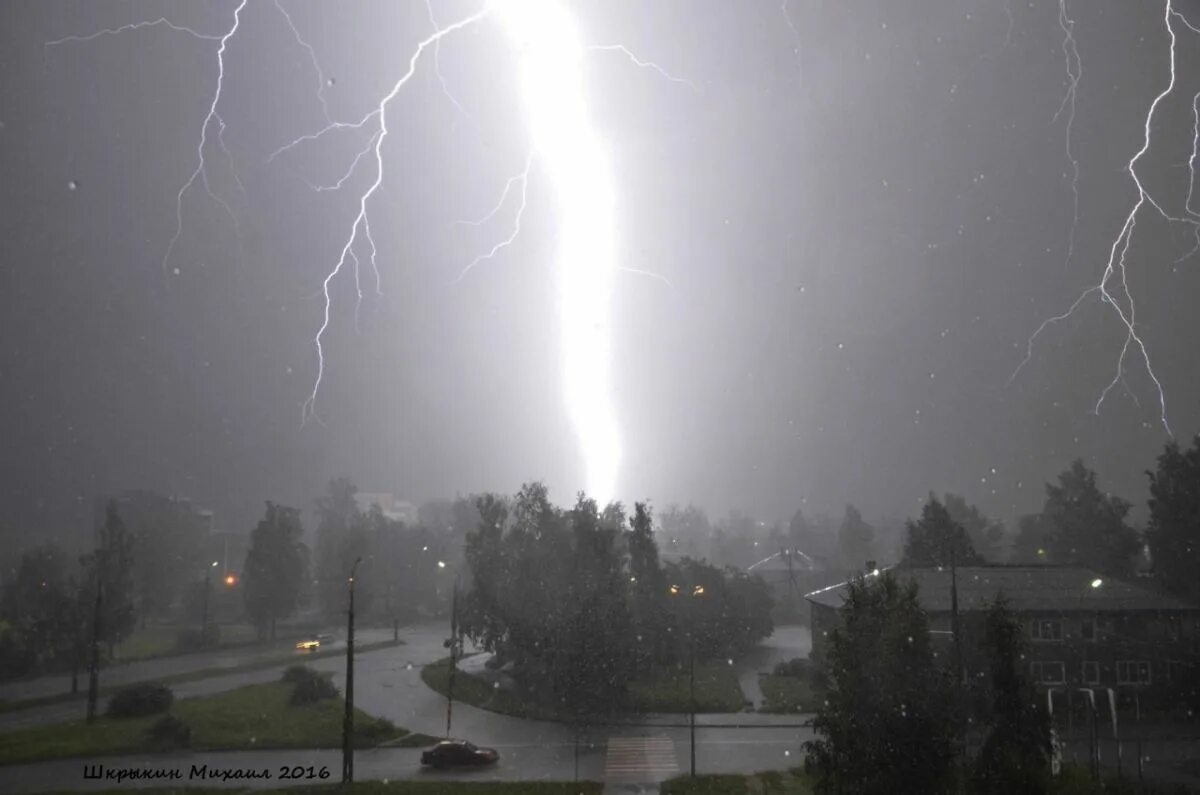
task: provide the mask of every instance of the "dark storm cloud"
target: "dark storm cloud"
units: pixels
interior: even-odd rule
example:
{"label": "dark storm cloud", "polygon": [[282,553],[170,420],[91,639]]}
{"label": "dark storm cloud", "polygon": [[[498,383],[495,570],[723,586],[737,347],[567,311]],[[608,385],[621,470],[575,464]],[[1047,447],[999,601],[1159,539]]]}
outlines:
{"label": "dark storm cloud", "polygon": [[[1003,3],[791,3],[796,39],[773,3],[603,4],[581,5],[579,25],[589,43],[622,43],[700,86],[697,93],[604,52],[587,66],[593,117],[614,157],[622,264],[669,279],[622,274],[614,301],[616,401],[624,441],[619,493],[785,517],[801,503],[835,512],[849,499],[869,513],[910,514],[928,489],[959,491],[1001,517],[1035,508],[1044,482],[1077,455],[1089,460],[1116,493],[1141,498],[1144,470],[1163,443],[1153,387],[1136,357],[1099,416],[1089,413],[1114,372],[1123,334],[1113,315],[1093,301],[1042,337],[1027,368],[1006,388],[1031,332],[1096,280],[1136,192],[1123,167],[1140,145],[1146,108],[1168,79],[1167,40],[1159,4],[1081,3],[1072,11],[1083,69],[1071,146],[1082,168],[1075,255],[1066,262],[1072,200],[1060,104],[1067,84],[1056,3],[1011,3],[1012,33]],[[4,524],[26,533],[75,532],[87,525],[92,496],[137,485],[190,495],[242,530],[267,498],[307,506],[326,478],[347,472],[362,486],[422,498],[547,480],[561,498],[580,486],[583,471],[560,396],[553,279],[554,213],[544,178],[533,171],[523,235],[505,254],[453,284],[462,266],[505,232],[505,216],[486,228],[452,227],[453,220],[484,216],[525,156],[526,139],[505,42],[490,26],[445,41],[442,68],[468,119],[443,96],[428,66],[390,109],[385,187],[371,205],[384,295],[369,290],[355,322],[353,279],[336,283],[319,424],[298,424],[316,366],[312,343],[322,307],[313,297],[345,238],[362,175],[340,192],[312,193],[305,184],[336,181],[366,137],[355,133],[303,146],[266,164],[273,149],[324,124],[310,62],[272,3],[251,1],[228,51],[221,113],[234,166],[210,148],[212,187],[232,204],[242,229],[199,190],[184,199],[184,231],[165,273],[161,259],[175,226],[174,196],[195,165],[197,135],[215,84],[214,42],[159,28],[44,49],[43,41],[162,16],[210,35],[228,27],[234,4],[10,3],[0,7],[1,202],[0,467]],[[1177,436],[1196,430],[1197,258],[1174,264],[1191,247],[1188,235],[1147,214],[1129,252],[1130,284]],[[334,118],[358,118],[385,92],[428,25],[423,4],[310,4],[285,3],[334,82],[325,92]],[[1142,168],[1147,185],[1182,209],[1200,36],[1179,30],[1179,87],[1161,106]],[[438,11],[443,22],[471,9],[454,3]],[[1197,3],[1176,3],[1197,20]]]}

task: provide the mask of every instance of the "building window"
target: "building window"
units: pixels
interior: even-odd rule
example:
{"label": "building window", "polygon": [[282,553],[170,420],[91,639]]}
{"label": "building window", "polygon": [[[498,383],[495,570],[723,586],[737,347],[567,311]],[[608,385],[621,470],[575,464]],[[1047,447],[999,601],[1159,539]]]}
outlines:
{"label": "building window", "polygon": [[1082,680],[1084,684],[1095,685],[1100,683],[1099,665],[1097,661],[1084,661],[1082,665]]}
{"label": "building window", "polygon": [[1032,623],[1032,627],[1031,634],[1033,639],[1045,641],[1060,641],[1062,638],[1062,630],[1061,621],[1056,619],[1035,619]]}
{"label": "building window", "polygon": [[1031,677],[1036,682],[1044,684],[1063,684],[1065,681],[1065,668],[1064,663],[1059,662],[1035,661],[1031,663]]}
{"label": "building window", "polygon": [[1081,635],[1084,641],[1095,641],[1096,637],[1096,619],[1088,617],[1090,618],[1083,618],[1081,624]]}
{"label": "building window", "polygon": [[1151,680],[1150,663],[1146,661],[1117,661],[1117,678],[1118,684],[1150,684]]}
{"label": "building window", "polygon": [[1178,616],[1168,616],[1166,620],[1167,636],[1170,641],[1177,642],[1182,638],[1182,619]]}

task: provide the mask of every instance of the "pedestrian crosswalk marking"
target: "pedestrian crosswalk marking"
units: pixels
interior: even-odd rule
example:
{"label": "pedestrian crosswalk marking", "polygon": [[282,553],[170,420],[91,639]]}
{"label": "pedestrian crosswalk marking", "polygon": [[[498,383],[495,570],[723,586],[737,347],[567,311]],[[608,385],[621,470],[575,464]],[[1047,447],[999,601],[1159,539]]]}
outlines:
{"label": "pedestrian crosswalk marking", "polygon": [[605,772],[606,780],[637,781],[661,781],[678,774],[679,770],[673,742],[669,737],[612,737],[608,739]]}

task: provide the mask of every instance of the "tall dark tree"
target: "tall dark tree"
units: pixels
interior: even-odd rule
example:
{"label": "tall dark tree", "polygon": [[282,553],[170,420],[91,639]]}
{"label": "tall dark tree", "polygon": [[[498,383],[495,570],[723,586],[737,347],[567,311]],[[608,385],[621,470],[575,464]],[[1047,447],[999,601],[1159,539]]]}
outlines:
{"label": "tall dark tree", "polygon": [[317,588],[317,603],[328,618],[336,618],[344,608],[344,585],[348,564],[345,558],[355,545],[353,541],[348,543],[347,537],[354,528],[362,529],[362,515],[357,506],[356,497],[358,490],[354,483],[347,478],[342,477],[329,481],[326,493],[316,500],[318,520],[315,549],[315,561]]}
{"label": "tall dark tree", "polygon": [[837,548],[841,566],[848,571],[861,571],[868,560],[876,560],[875,537],[874,528],[863,519],[859,511],[852,505],[847,504],[837,536]]}
{"label": "tall dark tree", "polygon": [[987,517],[980,512],[977,507],[966,502],[964,497],[947,492],[944,496],[944,506],[951,519],[963,528],[975,551],[986,561],[995,562],[1000,560],[1004,534],[1004,525]]}
{"label": "tall dark tree", "polygon": [[1096,484],[1096,474],[1077,459],[1059,477],[1059,485],[1046,484],[1047,497],[1042,514],[1051,528],[1049,554],[1052,562],[1085,567],[1115,577],[1127,577],[1133,574],[1135,557],[1141,546],[1137,532],[1125,520],[1131,506],[1127,501],[1100,491]]}
{"label": "tall dark tree", "polygon": [[1150,517],[1147,536],[1155,572],[1168,591],[1195,604],[1200,604],[1200,436],[1196,436],[1189,450],[1181,450],[1176,442],[1169,443],[1158,459],[1155,471],[1147,473],[1150,479]]}
{"label": "tall dark tree", "polygon": [[807,743],[806,768],[817,777],[818,793],[943,793],[952,779],[954,717],[946,698],[948,679],[936,664],[930,644],[928,619],[919,604],[915,585],[901,586],[889,572],[880,577],[860,578],[850,584],[845,604],[839,611],[841,626],[831,632],[827,665],[830,684],[825,703],[812,723],[818,739]]}
{"label": "tall dark tree", "polygon": [[80,559],[84,570],[84,588],[89,605],[94,598],[98,582],[103,594],[100,641],[108,645],[110,653],[115,645],[128,636],[136,624],[134,569],[135,553],[134,539],[124,523],[115,500],[110,500],[106,506],[105,521],[98,531],[96,550]]}
{"label": "tall dark tree", "polygon": [[933,567],[950,566],[952,562],[958,565],[980,565],[983,561],[973,547],[963,527],[953,520],[946,507],[931,493],[928,501],[922,509],[922,515],[919,521],[907,523],[907,539],[904,551],[903,565],[917,567]]}
{"label": "tall dark tree", "polygon": [[665,602],[667,595],[665,578],[653,532],[652,516],[648,504],[635,502],[635,511],[627,541],[629,553],[630,589],[630,606],[636,640],[634,662],[638,669],[645,669],[654,659],[662,657],[662,645],[665,641],[666,617]]}
{"label": "tall dark tree", "polygon": [[49,544],[26,551],[22,556],[14,576],[4,585],[0,608],[3,619],[17,633],[24,658],[19,665],[27,670],[42,668],[62,662],[71,652],[75,633],[74,584],[68,574],[66,555],[55,545]]}
{"label": "tall dark tree", "polygon": [[1004,598],[1000,595],[987,612],[984,645],[991,663],[991,710],[986,719],[987,736],[975,763],[974,779],[977,793],[1011,794],[1047,792],[1051,749],[1049,719],[1037,694],[1024,674],[1024,637],[1021,624],[1010,611]]}
{"label": "tall dark tree", "polygon": [[246,610],[262,636],[275,637],[276,622],[291,615],[298,606],[302,591],[309,578],[309,555],[307,546],[303,542],[303,529],[297,509],[268,502],[265,515],[252,532],[245,563],[242,584]]}
{"label": "tall dark tree", "polygon": [[628,575],[620,545],[624,519],[620,506],[610,506],[602,519],[594,501],[580,494],[576,504],[566,517],[573,539],[573,552],[569,566],[572,571],[564,601],[566,608],[554,653],[556,678],[564,705],[577,714],[592,716],[603,714],[621,702],[626,684],[631,677],[634,659],[632,623],[624,595]]}
{"label": "tall dark tree", "polygon": [[1013,545],[1010,555],[1011,562],[1019,564],[1045,564],[1050,562],[1050,541],[1053,528],[1041,513],[1022,515],[1018,521],[1018,530],[1014,538]]}

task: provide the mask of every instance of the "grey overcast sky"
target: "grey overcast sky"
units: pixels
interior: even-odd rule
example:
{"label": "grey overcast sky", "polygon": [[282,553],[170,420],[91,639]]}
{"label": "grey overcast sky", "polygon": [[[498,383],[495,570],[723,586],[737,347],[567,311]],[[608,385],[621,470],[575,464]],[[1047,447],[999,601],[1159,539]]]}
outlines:
{"label": "grey overcast sky", "polygon": [[[1145,475],[1168,436],[1159,421],[1158,395],[1137,350],[1097,416],[1096,398],[1114,376],[1125,335],[1117,315],[1094,295],[1038,339],[1032,358],[1010,385],[1031,333],[1099,279],[1137,191],[1124,166],[1141,145],[1149,105],[1167,87],[1172,65],[1164,2],[1072,1],[1066,7],[1080,63],[1069,152],[1078,162],[1078,221],[1070,258],[1073,165],[1067,154],[1070,86],[1059,5],[1051,0],[791,0],[568,3],[586,43],[623,45],[695,86],[671,81],[614,51],[588,53],[585,81],[591,118],[611,153],[620,273],[613,299],[615,404],[623,452],[617,495],[626,501],[695,502],[717,515],[734,507],[766,519],[807,511],[837,513],[848,500],[869,516],[913,514],[929,489],[961,494],[1006,521],[1039,507],[1045,483],[1077,456],[1099,471],[1104,487],[1141,502]],[[210,138],[206,151],[210,187],[233,215],[198,188],[182,200],[182,233],[164,270],[163,259],[176,225],[176,195],[195,167],[201,125],[216,87],[218,42],[160,25],[46,47],[44,43],[162,17],[209,37],[229,30],[236,2],[22,0],[0,4],[0,525],[28,540],[79,537],[90,525],[92,499],[138,486],[191,497],[215,509],[223,527],[247,530],[268,499],[307,507],[329,477],[351,476],[363,488],[416,500],[485,490],[511,492],[524,480],[544,479],[562,502],[584,484],[580,451],[563,406],[555,302],[555,211],[546,177],[534,165],[520,238],[457,282],[461,268],[507,234],[515,204],[480,228],[453,224],[483,216],[522,167],[528,145],[511,48],[494,22],[449,35],[440,47],[442,74],[461,110],[444,95],[429,51],[389,109],[383,185],[368,209],[378,250],[382,297],[371,278],[356,314],[354,282],[348,270],[333,283],[320,421],[300,424],[316,366],[321,280],[336,261],[369,171],[357,171],[338,192],[309,186],[337,181],[371,132],[346,131],[267,158],[325,123],[310,55],[277,6],[284,8],[327,78],[323,92],[332,119],[358,120],[394,84],[418,41],[432,31],[424,2],[249,1],[228,44],[219,112],[227,158]],[[1147,205],[1139,215],[1127,258],[1136,322],[1166,395],[1167,416],[1177,439],[1199,429],[1200,258],[1193,227],[1168,223]],[[1193,97],[1200,91],[1200,1],[1174,0],[1176,88],[1156,106],[1142,182],[1168,213],[1184,217],[1193,154]],[[477,3],[434,4],[440,22],[466,17]]]}

